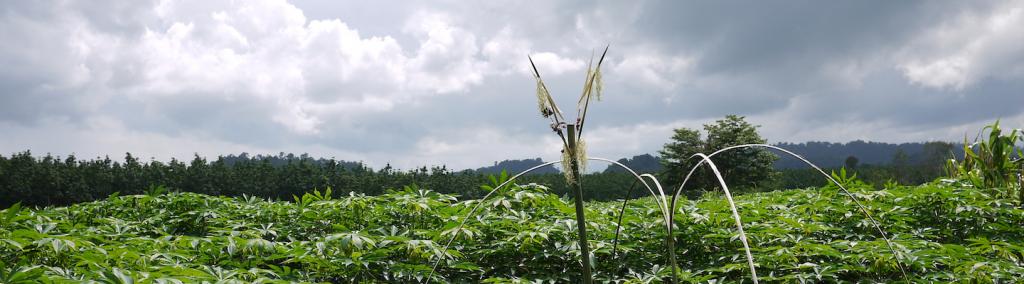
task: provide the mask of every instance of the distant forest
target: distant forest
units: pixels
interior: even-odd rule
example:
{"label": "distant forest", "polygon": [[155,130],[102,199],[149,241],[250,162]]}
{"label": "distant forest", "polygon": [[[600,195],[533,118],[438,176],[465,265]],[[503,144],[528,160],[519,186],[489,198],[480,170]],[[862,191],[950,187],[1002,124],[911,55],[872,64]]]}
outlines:
{"label": "distant forest", "polygon": [[[829,168],[844,166],[850,157],[854,157],[859,165],[888,165],[896,163],[907,163],[913,165],[925,163],[932,157],[943,156],[954,156],[958,158],[963,158],[962,144],[943,142],[922,142],[894,144],[875,142],[867,142],[859,140],[846,143],[816,142],[796,143],[779,143],[774,145],[798,154],[821,167]],[[780,155],[780,159],[775,164],[775,169],[807,168],[806,164],[788,155]]]}
{"label": "distant forest", "polygon": [[[196,155],[191,161],[172,160],[168,162],[151,160],[143,161],[127,152],[122,161],[104,157],[87,160],[79,159],[73,155],[62,157],[48,154],[40,157],[26,151],[7,156],[0,154],[0,208],[5,208],[15,203],[31,206],[65,205],[104,199],[113,194],[128,195],[167,190],[229,196],[247,195],[286,201],[314,190],[332,188],[336,195],[360,194],[377,195],[409,186],[457,195],[463,198],[478,198],[487,193],[480,186],[491,183],[491,176],[500,175],[469,170],[453,171],[443,166],[425,167],[403,170],[395,169],[389,165],[375,170],[361,163],[290,154],[268,155],[228,155],[209,160]],[[591,187],[586,198],[597,200],[611,200],[626,197],[624,187],[629,185],[629,177],[621,174],[601,174],[586,176]],[[549,186],[552,193],[562,195],[568,192],[562,174],[551,168],[544,174],[526,176],[516,181],[521,184],[536,183]]]}
{"label": "distant forest", "polygon": [[[62,205],[101,199],[113,194],[139,194],[158,187],[181,191],[230,196],[248,195],[287,200],[309,191],[331,187],[339,194],[363,194],[374,195],[411,185],[469,198],[482,197],[480,186],[491,182],[489,177],[505,171],[511,175],[542,163],[542,159],[505,160],[488,167],[455,171],[443,166],[399,170],[387,165],[380,169],[373,169],[360,162],[310,157],[306,154],[251,155],[247,153],[223,156],[210,160],[196,155],[191,161],[143,161],[128,152],[122,161],[104,157],[83,161],[74,156],[61,157],[49,155],[39,157],[26,150],[9,156],[0,155],[0,209],[19,201],[27,205]],[[846,166],[866,182],[878,186],[888,182],[915,184],[930,181],[942,174],[945,160],[961,151],[959,145],[940,142],[892,144],[855,141],[850,143],[816,142],[778,145],[802,155],[829,171]],[[633,178],[618,167],[610,167],[602,172],[584,175],[588,199],[607,200],[640,196],[640,190],[626,195]],[[789,158],[784,157],[775,164],[778,172],[773,182],[751,190],[759,191],[824,185],[823,177]],[[521,184],[536,183],[548,186],[552,192],[560,195],[568,192],[561,174],[554,166],[546,166],[518,180]],[[618,160],[639,172],[662,174],[659,159],[648,153]]]}
{"label": "distant forest", "polygon": [[[938,157],[955,157],[959,159],[963,157],[962,144],[942,142],[907,143],[897,144],[874,142],[867,142],[859,140],[847,143],[815,142],[798,143],[779,143],[774,145],[788,150],[802,156],[822,168],[836,168],[846,166],[883,166],[897,164],[918,165],[929,162]],[[628,158],[617,160],[639,172],[661,172],[660,158],[648,154],[644,154]],[[789,155],[779,154],[780,159],[775,162],[774,167],[779,170],[810,168],[807,164]],[[624,172],[622,168],[610,167],[604,172]],[[847,165],[848,161],[854,164]]]}
{"label": "distant forest", "polygon": [[[499,162],[495,162],[493,166],[482,167],[472,170],[478,173],[489,174],[497,174],[503,171],[514,174],[522,172],[539,165],[543,164],[545,162],[540,158],[533,158],[535,159],[505,160]],[[556,174],[561,172],[552,165],[548,165],[531,172],[531,174]]]}

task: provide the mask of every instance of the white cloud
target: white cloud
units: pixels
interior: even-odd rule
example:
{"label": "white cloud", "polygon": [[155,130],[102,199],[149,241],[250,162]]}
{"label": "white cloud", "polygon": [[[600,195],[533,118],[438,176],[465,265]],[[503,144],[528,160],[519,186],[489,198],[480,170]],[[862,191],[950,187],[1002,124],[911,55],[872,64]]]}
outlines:
{"label": "white cloud", "polygon": [[634,85],[645,85],[652,86],[666,91],[670,91],[675,89],[685,82],[688,78],[687,70],[693,65],[693,59],[681,56],[671,56],[648,53],[642,53],[640,54],[630,54],[626,56],[622,60],[612,67],[616,75],[622,80]]}
{"label": "white cloud", "polygon": [[[100,81],[106,84],[106,96],[129,96],[159,109],[161,97],[219,96],[229,101],[243,101],[271,106],[274,112],[263,115],[298,134],[319,134],[323,116],[335,113],[364,113],[368,111],[390,110],[392,105],[416,99],[416,94],[463,92],[471,86],[480,84],[487,72],[474,34],[454,24],[445,15],[424,13],[409,20],[404,31],[418,38],[417,47],[403,48],[391,37],[366,37],[340,20],[307,21],[301,10],[284,1],[253,1],[204,5],[164,0],[155,9],[156,19],[148,24],[140,37],[129,37],[93,29],[81,23],[67,24],[75,58],[69,62],[75,69],[52,66],[57,70],[69,70],[64,80],[44,85],[50,88],[73,89],[90,82]],[[118,66],[130,66],[128,81],[116,85],[102,80],[117,72]],[[365,102],[371,102],[375,107],[365,108]]]}
{"label": "white cloud", "polygon": [[522,58],[526,57],[527,53],[531,48],[530,42],[517,34],[513,28],[505,26],[495,35],[488,40],[483,46],[482,53],[487,59],[490,65],[489,69],[501,75],[518,74],[524,76],[530,76],[529,65]]}
{"label": "white cloud", "polygon": [[[69,2],[7,2],[0,19],[0,131],[13,138],[0,139],[0,151],[38,150],[42,151],[121,154],[126,151],[188,158],[193,151],[208,154],[293,151],[405,167],[434,164],[471,168],[510,158],[556,158],[559,144],[537,116],[527,55],[531,55],[559,103],[570,110],[592,51],[612,44],[606,63],[604,102],[595,105],[587,135],[594,155],[613,159],[658,150],[676,126],[699,127],[730,112],[749,116],[772,141],[867,139],[889,141],[912,139],[958,139],[947,130],[974,122],[1021,116],[1019,91],[1024,73],[1024,22],[1020,3],[953,6],[895,2],[885,7],[849,3],[849,17],[822,16],[816,5],[802,5],[789,13],[757,13],[763,6],[740,10],[716,3],[701,7],[665,2],[634,4],[551,2],[524,6],[498,2],[467,5],[453,2],[415,2],[396,8],[386,3],[315,3],[282,0],[212,1],[192,0]],[[983,112],[957,110],[966,92]]]}
{"label": "white cloud", "polygon": [[543,70],[542,76],[550,75],[551,76],[556,76],[571,72],[576,72],[584,69],[585,66],[583,60],[562,57],[557,54],[550,52],[540,52],[531,55],[538,69]]}
{"label": "white cloud", "polygon": [[446,14],[421,12],[415,15],[406,23],[404,31],[413,35],[419,40],[419,47],[414,58],[410,58],[410,64],[416,71],[412,73],[411,82],[412,87],[428,89],[438,93],[447,93],[464,91],[470,86],[480,84],[484,75],[483,63],[478,58],[479,49],[475,35],[468,31],[452,23],[450,18]]}
{"label": "white cloud", "polygon": [[[696,120],[676,120],[657,123],[643,123],[620,126],[598,126],[585,132],[585,138],[589,147],[588,154],[592,157],[598,157],[616,160],[646,153],[657,156],[657,152],[663,148],[664,144],[668,143],[673,134],[674,129],[681,128],[689,128],[703,131],[702,125],[708,121]],[[603,170],[605,167],[602,162],[591,162],[590,170]]]}
{"label": "white cloud", "polygon": [[553,161],[560,158],[560,143],[554,134],[539,136],[532,133],[527,134],[514,132],[502,129],[483,127],[472,127],[463,129],[448,131],[443,131],[425,136],[417,141],[413,152],[400,160],[401,166],[409,167],[436,163],[439,160],[449,161],[447,165],[453,168],[475,168],[488,164],[480,161],[500,161],[510,159],[519,159],[539,157],[543,157],[545,161]]}
{"label": "white cloud", "polygon": [[965,13],[924,33],[904,50],[899,66],[908,80],[914,83],[933,88],[949,88],[960,90],[988,77],[1007,78],[1024,78],[1024,67],[1018,63],[1024,59],[1024,6],[1019,2],[1007,2],[1005,6],[994,9],[988,14]]}
{"label": "white cloud", "polygon": [[244,152],[255,153],[277,153],[271,150],[242,144],[226,142],[208,137],[189,135],[167,135],[156,133],[135,131],[128,129],[115,118],[105,117],[95,117],[83,122],[87,125],[83,127],[58,121],[46,121],[35,127],[29,127],[7,123],[0,123],[0,128],[12,136],[0,141],[0,148],[21,151],[29,148],[35,154],[51,153],[62,156],[72,154],[85,159],[110,155],[112,159],[119,159],[127,152],[144,159],[153,158],[167,162],[170,158],[187,159],[196,153],[208,157]]}
{"label": "white cloud", "polygon": [[585,68],[585,63],[582,59],[564,56],[554,52],[534,50],[533,44],[525,37],[519,34],[511,27],[506,26],[485,43],[481,52],[487,58],[489,66],[488,70],[498,75],[506,75],[513,74],[532,78],[533,72],[527,57],[532,58],[542,76],[546,78],[558,76],[568,73],[579,72]]}
{"label": "white cloud", "polygon": [[[417,12],[401,22],[400,34],[413,37],[404,47],[392,36],[365,36],[341,19],[308,20],[302,11],[284,0],[233,2],[161,1],[154,6],[134,8],[151,11],[152,17],[124,23],[138,33],[126,33],[95,24],[97,15],[85,15],[76,7],[59,5],[51,6],[55,23],[46,17],[30,18],[14,13],[2,18],[7,27],[0,30],[15,41],[36,41],[35,46],[57,46],[55,50],[28,49],[15,45],[1,45],[7,57],[30,58],[20,66],[40,79],[32,87],[50,92],[79,93],[81,98],[66,105],[82,113],[79,123],[97,119],[114,122],[101,130],[84,124],[79,127],[126,136],[105,145],[138,144],[144,137],[199,147],[195,140],[239,146],[248,142],[221,131],[242,131],[272,123],[291,132],[278,134],[314,137],[330,132],[360,133],[339,128],[362,128],[359,124],[374,115],[386,115],[399,111],[395,109],[439,94],[464,93],[483,82],[486,76],[516,74],[527,77],[525,54],[530,53],[531,42],[508,31],[482,38],[447,13],[432,11]],[[553,75],[581,70],[584,62],[549,52],[536,53],[539,64]],[[124,107],[145,111],[137,117],[103,113],[116,105],[119,111],[132,112]],[[431,137],[417,139],[442,150],[450,141],[431,143]],[[52,128],[75,127],[71,125],[43,125]],[[18,31],[27,27],[40,27],[34,31]],[[306,143],[300,139],[272,139]],[[145,153],[153,149],[133,148]],[[6,81],[17,78],[4,74]],[[228,146],[216,146],[226,151]]]}

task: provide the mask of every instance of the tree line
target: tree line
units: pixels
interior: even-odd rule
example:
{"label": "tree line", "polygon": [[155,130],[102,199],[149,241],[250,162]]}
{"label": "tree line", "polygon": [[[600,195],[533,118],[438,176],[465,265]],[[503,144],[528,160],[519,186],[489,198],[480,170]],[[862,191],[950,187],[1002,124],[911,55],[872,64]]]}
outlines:
{"label": "tree line", "polygon": [[[38,157],[27,151],[7,156],[0,155],[0,208],[5,208],[17,202],[36,206],[62,205],[103,199],[115,192],[124,195],[145,193],[150,187],[161,186],[171,190],[212,195],[239,196],[243,194],[281,200],[291,200],[293,195],[299,196],[314,189],[324,189],[328,187],[341,194],[355,193],[376,195],[411,184],[448,194],[456,194],[464,198],[477,198],[486,193],[479,187],[488,183],[491,172],[453,171],[442,166],[426,167],[400,171],[387,166],[377,171],[360,163],[330,159],[255,157],[240,159],[236,156],[220,157],[210,160],[197,156],[190,161],[142,161],[128,153],[121,161],[106,157],[82,161],[73,155],[62,158],[49,155]],[[890,181],[906,184],[918,184],[932,180],[944,174],[940,166],[904,165],[859,165],[849,170],[868,183],[880,186]],[[584,175],[585,197],[591,200],[611,200],[640,197],[647,194],[645,190],[635,187],[627,197],[634,178],[626,172],[607,171]],[[744,192],[807,187],[825,185],[825,179],[811,169],[784,169],[776,171],[772,179],[758,187],[735,189]],[[568,191],[562,174],[556,172],[524,176],[519,179],[520,184],[536,183],[547,186],[554,193],[565,196]],[[675,187],[667,186],[665,190],[672,191]]]}
{"label": "tree line", "polygon": [[[397,170],[390,166],[375,170],[361,163],[281,153],[276,156],[247,154],[223,156],[210,160],[197,155],[190,161],[142,161],[127,152],[123,160],[116,161],[106,157],[82,161],[72,155],[64,158],[49,155],[37,157],[27,150],[7,157],[0,155],[0,209],[18,202],[28,205],[64,205],[101,199],[113,194],[139,194],[156,187],[179,191],[228,196],[248,195],[286,201],[315,189],[332,188],[334,192],[377,195],[412,184],[442,193],[459,195],[463,198],[478,198],[487,193],[479,188],[488,183],[492,175],[504,170],[514,174],[541,163],[539,159],[508,161],[475,170],[453,171],[444,166],[422,167],[409,170]],[[673,192],[681,184],[683,177],[699,160],[689,158],[696,153],[710,153],[732,145],[765,143],[756,130],[758,126],[746,122],[742,116],[730,116],[704,126],[703,131],[685,128],[677,129],[658,157],[643,155],[619,161],[643,172],[657,173],[667,192]],[[807,168],[774,169],[772,165],[780,158],[766,149],[750,148],[720,154],[713,159],[732,192],[754,192],[825,185],[825,180],[817,171]],[[929,141],[911,155],[897,147],[887,165],[861,164],[857,156],[848,156],[842,166],[827,167],[826,172],[844,167],[864,181],[877,187],[894,183],[909,185],[930,181],[945,174],[944,164],[952,155],[955,144]],[[610,169],[583,176],[586,200],[611,200],[642,196],[647,191],[637,188],[630,190],[634,179],[630,173]],[[554,194],[565,195],[569,190],[561,173],[551,166],[539,170],[540,174],[526,175],[517,180],[521,184],[535,183],[547,186]],[[708,167],[700,167],[684,191],[687,197],[696,198],[705,192],[718,190],[718,182]]]}
{"label": "tree line", "polygon": [[[173,159],[169,162],[142,161],[128,152],[122,160],[114,160],[109,157],[81,160],[72,155],[63,158],[50,155],[36,157],[29,150],[8,156],[0,155],[0,208],[5,208],[15,203],[38,206],[61,205],[98,200],[115,193],[122,195],[140,194],[159,186],[169,190],[213,195],[236,196],[247,195],[287,201],[316,189],[332,188],[334,192],[342,194],[354,193],[370,195],[377,195],[412,184],[446,194],[456,194],[464,198],[478,198],[487,193],[479,187],[489,183],[490,173],[471,171],[452,171],[444,166],[422,167],[409,170],[397,170],[390,166],[375,170],[361,163],[326,159],[314,159],[304,155],[254,156],[247,155],[222,157],[210,160],[197,155],[190,162]],[[588,186],[587,199],[612,200],[625,197],[625,187],[630,185],[631,177],[621,173],[587,175],[585,179]],[[559,172],[525,176],[519,179],[520,184],[536,183],[548,186],[553,193],[563,195],[568,191]]]}
{"label": "tree line", "polygon": [[[766,144],[767,140],[761,137],[757,130],[759,126],[747,122],[743,116],[728,115],[724,118],[702,126],[703,130],[684,128],[675,129],[671,139],[658,154],[662,168],[660,179],[668,188],[677,188],[683,183],[684,175],[701,162],[696,155],[719,153],[711,159],[715,165],[717,171],[706,165],[697,167],[692,177],[682,189],[688,197],[695,198],[708,191],[718,191],[721,185],[716,175],[720,174],[731,191],[745,192],[797,188],[822,185],[823,177],[818,171],[804,164],[801,168],[793,166],[779,167],[780,156],[765,147],[731,147],[752,144]],[[807,151],[822,146],[838,148],[862,148],[870,150],[865,153],[869,161],[880,162],[879,153],[892,148],[891,161],[885,165],[860,164],[860,159],[852,155],[846,156],[842,165],[826,164],[828,171],[844,168],[862,180],[879,187],[889,184],[918,185],[944,175],[946,162],[954,157],[954,144],[946,142],[935,142],[904,144],[886,147],[893,144],[853,142],[846,145],[814,142],[803,144],[783,144],[779,146],[805,156]],[[627,162],[650,165],[652,158],[637,156]],[[834,155],[836,151],[821,151],[817,149],[812,155],[826,154],[819,160],[830,160],[828,153]],[[791,160],[797,160],[789,155],[780,155]],[[909,155],[903,148],[914,149]],[[729,147],[733,150],[719,152]]]}

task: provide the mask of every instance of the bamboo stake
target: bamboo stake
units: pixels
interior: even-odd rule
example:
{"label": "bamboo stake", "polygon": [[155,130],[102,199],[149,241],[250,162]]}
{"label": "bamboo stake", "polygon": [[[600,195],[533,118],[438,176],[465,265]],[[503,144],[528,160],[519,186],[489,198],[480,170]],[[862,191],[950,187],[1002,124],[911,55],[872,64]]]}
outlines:
{"label": "bamboo stake", "polygon": [[578,164],[579,162],[576,152],[576,144],[577,140],[576,129],[576,125],[570,123],[567,127],[568,145],[567,149],[569,157],[569,170],[572,176],[572,185],[575,197],[576,218],[578,229],[578,243],[581,251],[582,259],[582,283],[589,284],[593,283],[593,278],[591,266],[591,257],[589,247],[587,241],[587,236],[582,187],[582,182]]}

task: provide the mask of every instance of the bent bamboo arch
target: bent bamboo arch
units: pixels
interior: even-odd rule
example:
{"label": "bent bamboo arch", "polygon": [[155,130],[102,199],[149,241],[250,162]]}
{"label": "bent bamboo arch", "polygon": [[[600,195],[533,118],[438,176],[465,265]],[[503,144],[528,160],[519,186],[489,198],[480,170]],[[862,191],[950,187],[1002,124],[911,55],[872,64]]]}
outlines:
{"label": "bent bamboo arch", "polygon": [[[861,214],[868,218],[874,228],[879,232],[893,256],[904,280],[909,282],[909,278],[906,273],[903,262],[891,242],[891,240],[875,219],[870,214],[855,195],[851,193],[840,183],[822,170],[822,169],[805,158],[786,149],[771,145],[765,144],[744,144],[723,148],[708,155],[700,154],[696,154],[689,158],[700,158],[700,162],[692,168],[685,178],[683,183],[672,196],[669,207],[669,219],[673,224],[675,219],[678,198],[683,187],[698,167],[710,161],[710,158],[724,152],[738,149],[759,147],[775,150],[794,157],[800,160],[813,168],[838,188],[855,203]],[[670,238],[668,242],[670,249],[670,261],[675,269],[674,239],[671,239],[671,227],[669,227],[670,233]],[[619,220],[624,215],[626,206],[629,199],[623,201],[620,211]],[[753,262],[748,250],[748,265],[751,266],[752,275],[757,282],[752,262]],[[741,238],[745,239],[745,233],[740,229]],[[631,186],[626,196],[632,193],[633,187]],[[617,244],[617,237],[613,244],[613,249]],[[734,206],[730,197],[729,199],[731,206]],[[710,166],[716,171],[716,167],[712,165]],[[616,234],[618,236],[619,227]],[[741,226],[739,222],[736,223]]]}
{"label": "bent bamboo arch", "polygon": [[[792,156],[812,167],[838,188],[853,201],[863,216],[868,218],[874,228],[879,232],[893,256],[904,280],[909,281],[902,260],[892,244],[891,240],[876,220],[861,203],[859,199],[840,183],[822,170],[822,169],[805,158],[788,150],[779,147],[766,144],[744,144],[724,148],[707,155],[701,153],[695,154],[689,158],[699,158],[700,162],[688,172],[683,182],[669,200],[657,179],[649,174],[638,174],[632,169],[616,161],[602,158],[592,157],[587,159],[606,162],[623,168],[635,177],[655,199],[662,214],[668,235],[668,240],[670,259],[673,272],[672,277],[675,281],[676,260],[674,251],[673,226],[678,198],[683,188],[698,167],[707,164],[712,170],[726,194],[727,200],[730,204],[733,216],[740,234],[740,239],[744,247],[754,283],[758,282],[754,263],[738,212],[727,185],[711,158],[721,153],[728,151],[747,148],[765,148],[775,150]],[[458,233],[483,202],[475,204],[455,229],[456,233],[446,242],[441,254],[434,263],[426,281],[430,279],[436,270],[440,262],[445,258],[443,252],[447,251],[458,236]],[[558,161],[544,163],[521,172],[513,176],[493,189],[479,200],[485,200],[499,189],[512,182],[521,176],[545,166],[556,164]],[[625,212],[626,199],[620,212],[620,219]],[[621,227],[621,221],[617,224],[616,237]],[[643,178],[648,177],[655,188]],[[631,194],[632,185],[627,194]]]}
{"label": "bent bamboo arch", "polygon": [[[671,232],[670,214],[668,211],[668,206],[667,199],[662,187],[655,177],[649,174],[638,174],[632,169],[619,162],[608,159],[595,157],[592,157],[587,160],[593,160],[607,162],[623,168],[632,174],[648,191],[657,201],[665,223],[667,232]],[[425,279],[428,282],[436,270],[440,262],[445,258],[444,254],[450,247],[450,246],[458,236],[458,232],[464,227],[466,223],[476,212],[483,202],[477,202],[466,215],[455,229],[455,233],[446,243],[442,249],[442,253],[434,263],[432,267],[431,271]],[[521,176],[546,166],[555,164],[561,161],[548,162],[535,166],[517,174],[497,186],[479,199],[484,201],[499,189],[512,182]],[[655,185],[653,188],[643,177],[649,177]]]}
{"label": "bent bamboo arch", "polygon": [[[861,203],[859,199],[834,178],[826,173],[819,167],[803,157],[788,150],[776,146],[765,144],[743,144],[724,148],[716,151],[709,155],[697,154],[691,157],[702,156],[701,161],[691,169],[678,189],[672,197],[670,204],[670,219],[674,221],[676,203],[683,187],[690,178],[697,168],[706,162],[711,163],[709,158],[726,151],[748,148],[766,148],[776,150],[794,157],[809,165],[834,184],[847,196],[851,199],[858,208],[862,215],[868,218],[872,225],[880,234],[896,261],[897,266],[905,280],[909,282],[909,278],[906,273],[904,266],[899,254],[895,249],[890,239],[880,225]],[[741,229],[741,238],[745,238]],[[753,265],[751,262],[751,268],[753,272]],[[727,191],[727,197],[730,198]]]}

